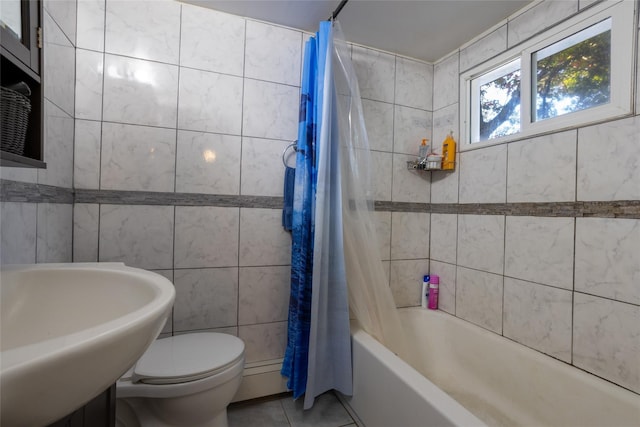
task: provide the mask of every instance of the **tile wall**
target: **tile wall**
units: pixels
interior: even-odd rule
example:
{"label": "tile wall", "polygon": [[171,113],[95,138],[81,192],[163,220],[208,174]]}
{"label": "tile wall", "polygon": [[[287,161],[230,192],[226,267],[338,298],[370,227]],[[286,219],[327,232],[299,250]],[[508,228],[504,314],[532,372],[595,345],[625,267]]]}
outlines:
{"label": "tile wall", "polygon": [[[640,393],[640,247],[640,219],[621,218],[555,217],[431,213],[430,271],[441,274],[441,309],[532,348]],[[640,115],[604,123],[460,153],[458,167],[454,173],[433,172],[430,199],[432,209],[443,203],[473,204],[640,200]],[[460,134],[458,111],[459,74],[489,59],[541,30],[577,13],[592,2],[574,1],[544,1],[438,62],[434,65],[433,139],[440,142],[450,128]],[[640,91],[636,89],[636,114],[640,113]]]}

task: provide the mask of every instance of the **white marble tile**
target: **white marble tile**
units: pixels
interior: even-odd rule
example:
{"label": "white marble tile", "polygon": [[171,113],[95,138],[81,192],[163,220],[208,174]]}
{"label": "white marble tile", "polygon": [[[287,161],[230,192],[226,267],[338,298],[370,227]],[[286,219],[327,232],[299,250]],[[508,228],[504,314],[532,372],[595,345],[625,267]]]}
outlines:
{"label": "white marble tile", "polygon": [[282,321],[286,321],[288,316],[291,281],[291,266],[269,266],[267,267],[241,267],[239,273],[239,296],[238,325],[244,325]]}
{"label": "white marble tile", "polygon": [[246,24],[245,69],[245,77],[292,85],[300,87],[301,46],[302,36],[301,32],[256,21],[248,20]]}
{"label": "white marble tile", "polygon": [[395,105],[394,132],[394,139],[393,152],[399,153],[409,154],[416,157],[423,138],[428,139],[427,144],[432,147],[430,139],[432,133],[431,129],[432,123],[432,113],[422,110]]}
{"label": "white marble tile", "polygon": [[280,401],[290,423],[291,427],[328,427],[341,426],[345,427],[354,426],[352,418],[333,392],[328,392],[315,397],[313,408],[307,411],[303,410],[303,399],[294,400],[290,398],[284,398]]}
{"label": "white marble tile", "polygon": [[176,268],[225,267],[238,266],[238,243],[239,209],[231,207],[190,206],[177,206],[175,212],[175,233],[174,264]]}
{"label": "white marble tile", "polygon": [[98,262],[99,231],[99,204],[74,203],[73,208],[73,262]]}
{"label": "white marble tile", "polygon": [[277,209],[240,208],[240,221],[239,266],[246,266],[287,265],[291,263],[291,235],[282,228],[282,211]]}
{"label": "white marble tile", "polygon": [[77,7],[77,28],[76,47],[83,49],[89,49],[99,51],[104,51],[104,36],[105,14],[105,0],[79,0]]}
{"label": "white marble tile", "polygon": [[139,191],[157,191],[172,192],[174,188],[176,141],[176,131],[172,129],[129,125],[114,123],[103,123],[102,128],[101,174],[100,189]]}
{"label": "white marble tile", "polygon": [[238,331],[238,336],[242,339],[245,344],[245,363],[276,359],[284,357],[287,339],[287,322],[275,322],[271,323],[239,326]]}
{"label": "white marble tile", "polygon": [[511,203],[524,202],[558,202],[575,200],[576,166],[576,146],[577,134],[575,130],[563,132],[508,144],[507,197],[507,202]]}
{"label": "white marble tile", "polygon": [[103,204],[100,208],[100,223],[99,262],[123,262],[128,266],[147,269],[169,269],[173,267],[174,206],[122,205],[109,205]]}
{"label": "white marble tile", "polygon": [[[393,154],[393,171],[392,194],[392,201],[399,202],[429,203],[430,198],[430,172],[411,170],[407,170],[407,161],[415,160],[415,156],[400,154]],[[380,169],[373,169],[375,178],[373,179],[389,179],[383,173],[381,177],[377,175],[384,171]]]}
{"label": "white marble tile", "polygon": [[74,115],[75,60],[75,48],[61,30],[48,13],[44,12],[43,35],[44,46],[42,54],[43,56],[43,75],[44,97],[55,104],[67,113],[72,116]]}
{"label": "white marble tile", "polygon": [[44,8],[57,24],[68,39],[75,45],[76,41],[76,18],[77,14],[76,11],[78,0],[44,0]]}
{"label": "white marble tile", "polygon": [[497,333],[502,334],[503,294],[503,276],[469,269],[462,267],[457,267],[456,280],[455,304],[456,316],[466,320]]}
{"label": "white marble tile", "polygon": [[[159,339],[164,337],[173,336],[173,307],[158,338]],[[173,278],[174,272],[173,268],[168,270],[148,270],[166,278],[173,283],[174,282]]]}
{"label": "white marble tile", "polygon": [[39,203],[37,217],[37,240],[36,263],[63,263],[72,262],[73,205],[67,204]]}
{"label": "white marble tile", "polygon": [[431,184],[430,191],[431,203],[458,203],[459,168],[457,166],[456,169],[450,172],[440,171],[431,171]]}
{"label": "white marble tile", "polygon": [[176,123],[178,96],[178,66],[106,54],[105,59],[103,105],[103,120],[122,123],[169,127],[175,128]]}
{"label": "white marble tile", "polygon": [[0,215],[1,219],[0,224],[0,264],[4,265],[9,264],[27,264],[36,262],[36,240],[37,218],[37,204],[33,203],[0,202]]}
{"label": "white marble tile", "polygon": [[391,256],[391,230],[392,212],[375,211],[372,216],[376,230],[376,234],[380,255],[382,260],[389,260]]}
{"label": "white marble tile", "polygon": [[576,218],[575,264],[575,290],[616,300],[640,305],[640,255],[638,251],[640,247],[640,219],[588,218]]}
{"label": "white marble tile", "polygon": [[505,24],[460,51],[460,71],[465,71],[501,53],[507,49],[507,25]]}
{"label": "white marble tile", "polygon": [[579,9],[583,10],[582,9],[600,1],[602,0],[579,0]]}
{"label": "white marble tile", "polygon": [[508,47],[510,48],[514,46],[558,22],[561,21],[578,11],[578,0],[564,0],[562,1],[545,1],[538,4],[517,17],[509,20],[508,25]]}
{"label": "white marble tile", "polygon": [[[376,151],[370,153],[371,166],[372,176],[372,184],[375,200],[390,201],[392,200],[392,175],[394,170],[393,157],[393,153],[375,152]],[[406,162],[405,165],[405,173],[406,169]]]}
{"label": "white marble tile", "polygon": [[573,289],[573,273],[574,219],[570,218],[508,216],[506,220],[505,247],[505,275],[542,284],[568,289]]}
{"label": "white marble tile", "polygon": [[455,314],[456,282],[456,265],[430,260],[430,275],[434,274],[439,276],[438,309],[439,309],[451,314]]}
{"label": "white marble tile", "polygon": [[573,361],[574,365],[636,392],[640,394],[640,364],[637,359],[640,352],[640,306],[623,303],[583,294],[576,292],[574,296]]}
{"label": "white marble tile", "polygon": [[352,59],[359,86],[360,92],[362,98],[392,103],[394,99],[395,73],[395,56],[378,51],[365,48],[358,46],[354,46],[352,52]]}
{"label": "white marble tile", "polygon": [[460,149],[459,128],[459,103],[455,103],[437,110],[433,112],[432,139],[432,146],[436,152],[441,153],[442,144],[447,136],[452,132],[455,140],[458,142],[457,151]]}
{"label": "white marble tile", "polygon": [[393,212],[391,226],[391,259],[393,260],[429,258],[429,242],[430,214],[418,212]]}
{"label": "white marble tile", "polygon": [[445,214],[431,213],[430,241],[430,259],[437,260],[453,264],[456,264],[457,237],[457,214]]}
{"label": "white marble tile", "polygon": [[174,305],[174,332],[234,326],[236,325],[238,301],[238,268],[184,269],[174,270],[174,281],[176,292],[176,297]]}
{"label": "white marble tile", "polygon": [[47,164],[46,169],[38,169],[38,183],[48,185],[71,188],[73,184],[73,163],[74,119],[65,112],[49,101],[45,99],[44,104],[44,160]]}
{"label": "white marble tile", "polygon": [[421,302],[421,292],[424,275],[429,274],[429,260],[424,259],[418,260],[398,260],[390,262],[390,285],[396,306],[398,307],[419,306]]}
{"label": "white marble tile", "polygon": [[176,192],[220,194],[227,194],[238,195],[240,188],[240,172],[241,140],[239,136],[183,131],[179,130],[178,134],[176,168]]}
{"label": "white marble tile", "polygon": [[[636,75],[636,82],[640,82],[640,43],[637,43],[637,52],[638,52],[636,57],[637,59],[636,70],[637,77]],[[636,107],[635,109],[636,115],[640,115],[640,89],[637,85],[635,90],[636,94]],[[638,33],[638,40],[640,40],[640,30]],[[639,21],[639,28],[640,26],[640,19]]]}
{"label": "white marble tile", "polygon": [[[230,405],[227,412],[230,426],[250,426],[254,424],[256,420],[260,420],[264,426],[275,427],[290,427],[290,424],[282,406],[281,400],[266,400],[253,403],[249,405]],[[303,399],[299,399],[301,402]]]}
{"label": "white marble tile", "polygon": [[460,203],[505,203],[506,197],[507,145],[506,144],[470,151],[459,153],[459,161],[457,165],[460,169],[459,186],[459,197]]}
{"label": "white marble tile", "polygon": [[187,67],[239,76],[243,76],[245,35],[245,19],[237,16],[220,12],[203,7],[183,3],[182,8],[181,47],[180,52],[180,65]]}
{"label": "white marble tile", "polygon": [[434,65],[434,78],[433,107],[434,111],[459,102],[459,53],[455,53]]}
{"label": "white marble tile", "polygon": [[362,99],[362,106],[365,125],[369,143],[369,148],[372,150],[389,152],[393,151],[394,108],[393,104],[370,100]]}
{"label": "white marble tile", "polygon": [[564,290],[504,277],[504,302],[503,335],[515,341],[571,364],[572,326],[572,292]]}
{"label": "white marble tile", "polygon": [[[242,138],[242,168],[240,190],[242,195],[271,196],[282,197],[284,185],[284,167],[282,159],[282,154],[285,149],[290,143],[289,141],[283,141],[254,138]],[[296,161],[295,151],[289,149],[285,158],[289,167],[295,167]]]}
{"label": "white marble tile", "polygon": [[101,120],[102,116],[102,95],[103,73],[103,53],[80,49],[76,49],[76,75],[75,98],[75,117],[80,119]]}
{"label": "white marble tile", "polygon": [[640,130],[640,117],[636,116],[631,118],[624,119],[584,128],[578,129],[577,200],[607,201],[612,200],[640,200],[640,150],[630,141],[637,141]]}
{"label": "white marble tile", "polygon": [[38,170],[34,168],[10,167],[0,166],[0,178],[2,179],[21,182],[36,183],[38,175]]}
{"label": "white marble tile", "polygon": [[246,79],[244,85],[244,99],[242,115],[242,127],[244,136],[279,139],[292,141],[297,138],[299,113],[299,89],[295,87],[261,81]]}
{"label": "white marble tile", "polygon": [[106,8],[105,50],[108,53],[173,64],[178,64],[179,58],[180,24],[180,3],[167,0],[156,0],[152,2],[146,1],[107,1]]}
{"label": "white marble tile", "polygon": [[433,65],[424,63],[401,57],[396,57],[395,103],[406,106],[427,110],[431,110],[433,105]]}
{"label": "white marble tile", "polygon": [[76,119],[75,124],[74,159],[74,167],[73,178],[74,188],[83,189],[99,189],[100,179],[100,162],[102,123],[98,121],[91,121]]}
{"label": "white marble tile", "polygon": [[505,220],[504,216],[498,215],[458,215],[458,222],[457,247],[457,263],[458,265],[493,273],[499,274],[503,274],[504,256],[504,240]]}

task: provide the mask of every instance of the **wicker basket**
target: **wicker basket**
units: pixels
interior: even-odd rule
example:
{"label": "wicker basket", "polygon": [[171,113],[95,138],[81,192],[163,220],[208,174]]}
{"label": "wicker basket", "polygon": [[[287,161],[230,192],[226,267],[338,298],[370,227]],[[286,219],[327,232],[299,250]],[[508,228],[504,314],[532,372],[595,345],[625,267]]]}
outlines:
{"label": "wicker basket", "polygon": [[0,124],[1,129],[0,150],[20,155],[24,155],[24,145],[28,124],[29,114],[31,110],[31,104],[28,97],[8,88],[0,87],[1,91],[0,102]]}

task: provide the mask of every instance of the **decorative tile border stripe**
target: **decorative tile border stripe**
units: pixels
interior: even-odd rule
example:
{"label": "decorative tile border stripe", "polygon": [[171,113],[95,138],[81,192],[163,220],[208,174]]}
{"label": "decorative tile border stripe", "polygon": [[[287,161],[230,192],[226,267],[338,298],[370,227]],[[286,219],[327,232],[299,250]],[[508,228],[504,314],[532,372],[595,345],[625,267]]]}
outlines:
{"label": "decorative tile border stripe", "polygon": [[430,213],[461,214],[488,215],[526,216],[547,217],[591,217],[614,218],[625,218],[640,219],[640,200],[623,201],[565,202],[519,203],[473,204],[430,204]]}
{"label": "decorative tile border stripe", "polygon": [[384,201],[374,201],[374,207],[375,211],[405,212],[418,212],[429,213],[430,205],[427,203],[398,202]]}
{"label": "decorative tile border stripe", "polygon": [[74,204],[74,194],[73,189],[47,185],[14,181],[1,179],[0,182],[0,201],[5,202],[45,203]]}

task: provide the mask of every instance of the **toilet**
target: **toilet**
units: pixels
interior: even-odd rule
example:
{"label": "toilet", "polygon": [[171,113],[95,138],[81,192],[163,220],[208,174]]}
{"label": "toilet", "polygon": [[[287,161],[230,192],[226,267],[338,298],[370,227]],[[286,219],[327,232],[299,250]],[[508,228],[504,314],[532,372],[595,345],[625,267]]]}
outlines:
{"label": "toilet", "polygon": [[190,333],[156,340],[136,363],[116,384],[116,426],[121,427],[163,427],[168,426],[195,427],[227,427],[227,413],[226,409],[240,386],[244,367],[244,342],[235,336],[219,333]]}

